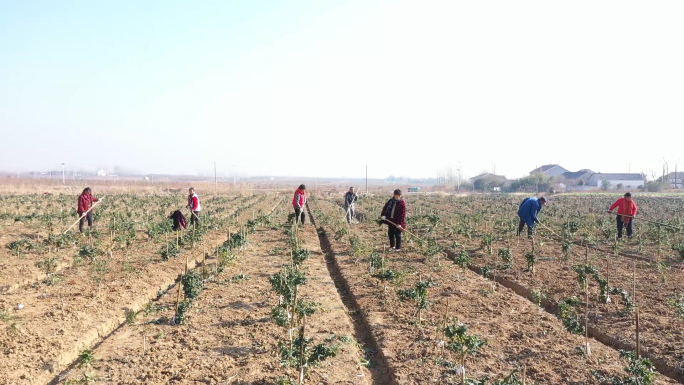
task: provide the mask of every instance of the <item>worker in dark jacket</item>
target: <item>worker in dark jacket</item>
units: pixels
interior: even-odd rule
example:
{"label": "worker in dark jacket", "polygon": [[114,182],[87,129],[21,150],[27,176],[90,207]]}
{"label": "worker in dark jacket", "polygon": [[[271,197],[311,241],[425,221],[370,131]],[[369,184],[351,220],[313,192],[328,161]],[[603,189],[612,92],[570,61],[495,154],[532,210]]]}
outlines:
{"label": "worker in dark jacket", "polygon": [[406,228],[406,205],[401,196],[401,190],[396,189],[392,198],[384,205],[381,216],[381,220],[388,225],[388,233],[390,244],[390,251],[401,251],[402,243],[402,233]]}
{"label": "worker in dark jacket", "polygon": [[355,203],[359,198],[358,194],[354,192],[354,187],[350,187],[349,191],[345,195],[345,202],[346,218],[348,223],[352,223],[352,221],[355,216]]}
{"label": "worker in dark jacket", "polygon": [[[83,191],[78,200],[78,209],[77,211],[80,218],[79,226],[79,230],[82,234],[84,224],[86,219],[90,228],[93,223],[93,202],[99,202],[98,198],[92,197],[92,191],[90,187],[86,187]],[[86,216],[82,214],[87,213]]]}
{"label": "worker in dark jacket", "polygon": [[531,197],[523,200],[519,207],[518,215],[520,220],[517,232],[517,236],[520,236],[525,225],[528,227],[528,237],[531,237],[535,224],[540,223],[538,219],[538,215],[541,210],[547,203],[547,199],[544,197],[537,198]]}
{"label": "worker in dark jacket", "polygon": [[305,222],[305,207],[307,198],[306,193],[306,189],[304,184],[301,184],[295,192],[292,204],[295,211],[295,221],[304,224]]}
{"label": "worker in dark jacket", "polygon": [[187,221],[185,217],[180,210],[174,210],[168,218],[173,220],[173,230],[178,231],[185,229],[187,226]]}

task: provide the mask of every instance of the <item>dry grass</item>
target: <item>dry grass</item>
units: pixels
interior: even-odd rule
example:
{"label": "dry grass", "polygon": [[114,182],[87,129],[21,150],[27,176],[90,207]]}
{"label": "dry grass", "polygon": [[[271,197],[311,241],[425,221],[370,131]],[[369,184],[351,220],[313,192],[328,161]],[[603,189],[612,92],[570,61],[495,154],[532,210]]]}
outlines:
{"label": "dry grass", "polygon": [[[225,182],[216,184],[209,180],[199,181],[171,181],[113,180],[96,179],[76,180],[69,180],[63,185],[59,179],[42,179],[6,177],[0,179],[0,194],[30,194],[41,193],[78,195],[86,187],[91,187],[95,196],[100,196],[106,194],[115,194],[128,193],[141,195],[170,194],[186,193],[189,187],[194,187],[201,196],[224,195],[244,195],[262,191],[269,191],[294,192],[302,182],[295,180],[264,181],[234,184]],[[359,193],[366,193],[365,185],[357,182],[343,181],[329,181],[321,180],[318,182],[306,181],[307,190],[313,193],[319,193],[323,192],[327,195],[344,195],[348,190],[350,185],[354,185]],[[369,186],[368,193],[391,196],[392,191],[396,188],[402,189],[406,195],[413,195],[407,193],[408,184],[373,184]],[[421,186],[420,194],[429,193],[454,194],[453,188],[446,186]]]}
{"label": "dry grass", "polygon": [[129,193],[141,195],[186,193],[189,187],[194,187],[201,195],[243,195],[250,194],[255,190],[255,186],[250,184],[242,184],[234,185],[219,184],[215,186],[213,182],[156,182],[125,180],[89,180],[69,181],[64,185],[55,180],[23,179],[13,178],[9,179],[0,179],[0,193],[7,194],[26,194],[43,193],[76,195],[80,194],[85,187],[91,187],[95,196],[107,194],[114,194]]}

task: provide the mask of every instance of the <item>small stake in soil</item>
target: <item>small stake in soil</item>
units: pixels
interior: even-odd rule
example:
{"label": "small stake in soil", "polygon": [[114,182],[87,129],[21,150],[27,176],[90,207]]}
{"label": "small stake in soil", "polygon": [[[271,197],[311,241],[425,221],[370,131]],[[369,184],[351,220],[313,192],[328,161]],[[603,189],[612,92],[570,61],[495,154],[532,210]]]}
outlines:
{"label": "small stake in soil", "polygon": [[633,295],[634,305],[636,308],[636,320],[635,318],[636,324],[636,354],[637,358],[640,358],[640,342],[639,319],[639,308],[637,299],[636,284],[636,261],[633,261]]}
{"label": "small stake in soil", "polygon": [[[591,356],[591,352],[589,343],[588,334],[588,323],[589,301],[589,287],[587,284],[585,287],[585,354],[589,357]],[[585,266],[589,266],[588,255],[588,245],[585,250]]]}

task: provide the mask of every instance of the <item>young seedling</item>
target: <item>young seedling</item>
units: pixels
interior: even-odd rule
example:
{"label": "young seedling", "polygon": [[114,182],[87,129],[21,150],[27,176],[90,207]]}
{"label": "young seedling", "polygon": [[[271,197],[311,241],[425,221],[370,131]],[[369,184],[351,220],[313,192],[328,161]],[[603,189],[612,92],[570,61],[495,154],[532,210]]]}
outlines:
{"label": "young seedling", "polygon": [[94,353],[91,348],[86,348],[80,352],[79,357],[79,366],[83,367],[84,366],[90,366],[95,359]]}
{"label": "young seedling", "polygon": [[667,264],[661,261],[660,262],[656,262],[655,265],[656,269],[661,276],[661,281],[664,285],[665,284],[667,280],[667,275],[666,273],[670,268]]}
{"label": "young seedling", "polygon": [[464,270],[466,269],[471,262],[471,258],[469,254],[466,250],[461,250],[461,251],[458,256],[454,259],[454,262]]}
{"label": "young seedling", "polygon": [[438,284],[430,279],[424,282],[420,277],[414,288],[398,290],[398,296],[401,301],[411,300],[415,301],[417,308],[416,314],[417,318],[417,323],[420,324],[422,320],[422,311],[428,309],[431,303],[428,298],[429,293],[427,289],[438,286]]}
{"label": "young seedling", "polygon": [[309,250],[301,248],[292,251],[292,260],[293,264],[299,266],[308,259],[308,258],[310,254]]}
{"label": "young seedling", "polygon": [[546,297],[545,293],[540,289],[533,289],[532,291],[532,295],[534,303],[539,307],[541,307],[541,303]]}
{"label": "young seedling", "polygon": [[167,243],[160,251],[160,253],[162,260],[166,261],[173,257],[178,257],[181,253],[181,249],[177,246],[176,242],[171,242]]}
{"label": "young seedling", "polygon": [[105,280],[105,276],[109,271],[108,260],[98,260],[91,268],[93,275],[92,279],[98,284],[98,288],[97,297],[99,297],[101,290],[102,284]]}
{"label": "young seedling", "polygon": [[586,331],[580,319],[576,307],[580,304],[580,300],[574,296],[560,301],[558,304],[559,311],[558,316],[562,321],[567,330],[575,334],[582,334]]}
{"label": "young seedling", "polygon": [[127,324],[132,325],[136,322],[137,313],[132,309],[128,309],[126,312],[126,320]]}
{"label": "young seedling", "polygon": [[616,295],[620,295],[623,301],[625,308],[625,312],[629,313],[633,312],[635,305],[633,301],[632,297],[628,291],[622,288],[617,287],[613,287],[610,293]]}
{"label": "young seedling", "polygon": [[440,258],[444,253],[445,248],[438,243],[435,237],[427,238],[426,247],[424,253],[427,257],[432,257],[434,256],[437,260],[439,266],[440,263]]}
{"label": "young seedling", "polygon": [[563,260],[567,261],[568,259],[571,254],[572,244],[573,246],[572,240],[568,239],[563,239],[561,244],[562,256]]}
{"label": "young seedling", "polygon": [[537,256],[534,250],[532,250],[525,253],[525,257],[527,262],[528,270],[529,271],[533,274],[536,272],[535,267],[537,260]]}
{"label": "young seedling", "polygon": [[176,314],[174,318],[174,323],[177,324],[185,324],[187,320],[186,319],[186,314],[190,308],[191,306],[192,301],[190,300],[186,300],[179,303],[177,309]]}
{"label": "young seedling", "polygon": [[84,259],[82,258],[88,259],[90,263],[94,262],[98,256],[104,255],[104,252],[98,248],[91,245],[83,245],[79,251],[78,256],[79,258]]}
{"label": "young seedling", "polygon": [[385,268],[384,263],[384,256],[380,253],[374,250],[370,254],[368,258],[370,274],[374,275],[376,270],[378,270],[382,272]]}
{"label": "young seedling", "polygon": [[35,247],[31,242],[25,239],[21,239],[21,240],[10,242],[7,246],[8,249],[18,257],[16,258],[21,258],[21,253],[26,253],[31,250]]}
{"label": "young seedling", "polygon": [[403,277],[404,279],[404,274],[401,272],[390,269],[384,269],[379,272],[372,275],[372,277],[377,278],[383,281],[401,281]]}
{"label": "young seedling", "polygon": [[460,364],[462,384],[466,384],[467,377],[465,363],[467,357],[477,355],[488,343],[488,341],[477,336],[468,334],[468,330],[465,324],[459,323],[456,325],[450,325],[445,328],[445,334],[450,340],[447,346],[448,348],[457,354]]}
{"label": "young seedling", "polygon": [[183,276],[182,281],[183,288],[186,298],[190,300],[195,300],[199,295],[203,288],[203,279],[201,274],[193,269]]}
{"label": "young seedling", "polygon": [[498,252],[498,256],[502,259],[503,263],[502,269],[511,269],[513,266],[513,257],[512,252],[510,248],[501,248]]}
{"label": "young seedling", "polygon": [[578,275],[578,282],[582,290],[587,291],[588,289],[588,276],[591,275],[599,286],[600,288],[600,294],[599,298],[602,303],[606,304],[612,302],[610,296],[610,288],[608,282],[608,280],[603,278],[597,268],[593,266],[589,265],[576,265],[572,268]]}
{"label": "young seedling", "polygon": [[48,256],[44,260],[36,262],[36,266],[42,270],[46,274],[45,283],[51,284],[49,280],[50,274],[54,272],[58,265],[58,259],[54,257]]}
{"label": "young seedling", "polygon": [[493,243],[496,239],[495,235],[491,234],[484,234],[482,238],[481,245],[481,247],[488,253],[486,254],[492,255],[493,251],[492,249],[493,247]]}
{"label": "young seedling", "polygon": [[305,337],[305,324],[300,327],[298,335],[291,344],[284,341],[279,341],[279,348],[281,355],[281,362],[286,367],[298,368],[300,370],[299,383],[303,385],[307,370],[311,366],[315,366],[330,357],[335,357],[340,351],[340,346],[336,345],[331,345],[321,344],[313,345],[313,339]]}
{"label": "young seedling", "polygon": [[494,277],[494,273],[495,269],[493,266],[489,265],[486,265],[480,269],[480,274],[485,278],[489,279],[493,279]]}
{"label": "young seedling", "polygon": [[684,243],[680,243],[672,246],[672,249],[677,252],[680,259],[684,262]]}
{"label": "young seedling", "polygon": [[656,374],[655,367],[649,359],[639,357],[635,351],[631,351],[620,350],[620,357],[627,359],[629,363],[624,369],[629,375],[621,377],[611,376],[606,376],[597,371],[592,371],[592,374],[598,379],[600,383],[616,384],[643,385],[650,385],[655,383]]}
{"label": "young seedling", "polygon": [[676,318],[680,320],[684,320],[684,294],[674,295],[674,297],[667,300],[668,305],[673,309]]}

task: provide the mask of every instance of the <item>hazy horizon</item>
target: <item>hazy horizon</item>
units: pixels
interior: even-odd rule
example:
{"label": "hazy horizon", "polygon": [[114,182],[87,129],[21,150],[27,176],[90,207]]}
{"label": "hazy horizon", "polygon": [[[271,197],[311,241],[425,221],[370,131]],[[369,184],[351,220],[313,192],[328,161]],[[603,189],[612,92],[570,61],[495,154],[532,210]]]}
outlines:
{"label": "hazy horizon", "polygon": [[215,161],[221,178],[236,175],[364,178],[367,164],[370,178],[402,177],[433,178],[448,168],[461,169],[464,178],[495,171],[513,180],[544,164],[558,164],[571,171],[587,168],[597,172],[628,172],[660,175],[666,161],[670,172],[683,167],[677,133],[684,129],[684,53],[681,49],[684,3],[672,0],[654,3],[525,1],[521,2],[381,1],[321,2],[310,1],[204,2],[173,1],[112,3],[31,1],[0,3],[0,133],[4,140],[0,169],[11,173],[46,170],[90,170],[119,168],[139,173],[212,176]]}

